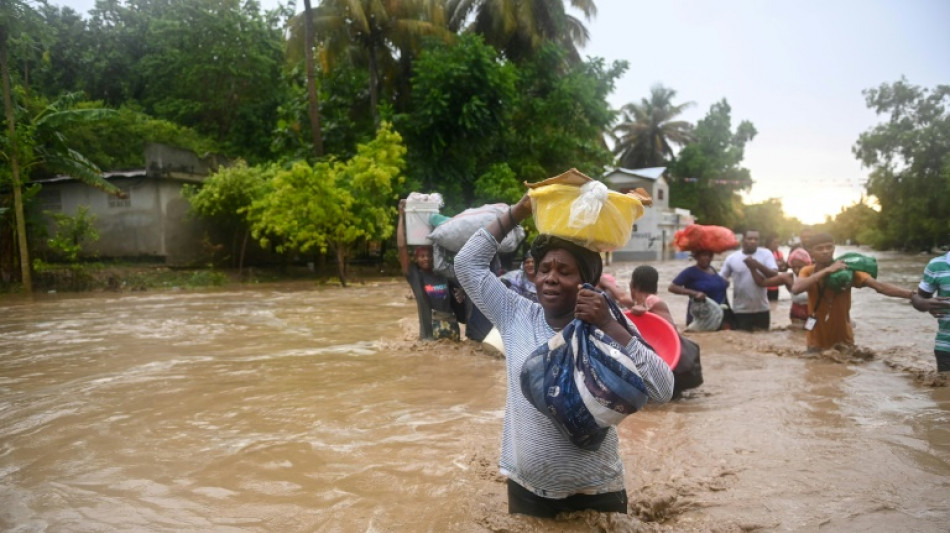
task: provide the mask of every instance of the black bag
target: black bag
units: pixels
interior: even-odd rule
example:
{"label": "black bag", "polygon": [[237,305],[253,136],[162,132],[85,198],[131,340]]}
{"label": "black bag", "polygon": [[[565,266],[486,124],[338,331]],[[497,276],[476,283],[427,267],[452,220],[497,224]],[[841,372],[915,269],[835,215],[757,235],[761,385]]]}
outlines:
{"label": "black bag", "polygon": [[683,335],[679,335],[681,344],[681,352],[679,360],[676,366],[673,370],[674,380],[673,394],[671,399],[678,399],[684,390],[695,388],[700,386],[703,382],[702,371],[700,357],[700,346]]}

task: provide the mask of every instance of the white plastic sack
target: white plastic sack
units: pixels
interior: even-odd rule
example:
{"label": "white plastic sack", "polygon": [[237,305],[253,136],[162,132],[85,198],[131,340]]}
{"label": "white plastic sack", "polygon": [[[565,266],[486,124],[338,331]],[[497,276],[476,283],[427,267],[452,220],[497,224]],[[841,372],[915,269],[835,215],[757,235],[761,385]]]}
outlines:
{"label": "white plastic sack", "polygon": [[[480,207],[466,209],[434,229],[428,236],[431,241],[452,252],[458,252],[471,236],[481,228],[486,227],[497,218],[501,217],[506,226],[510,223],[508,219],[508,205],[499,203],[500,204],[487,204]],[[499,246],[499,253],[509,253],[515,251],[525,237],[524,229],[520,226],[516,226],[504,239]]]}
{"label": "white plastic sack", "polygon": [[582,186],[579,197],[571,204],[570,214],[568,226],[573,229],[581,229],[596,223],[600,214],[602,208],[608,197],[608,189],[602,182],[596,181],[590,181]]}
{"label": "white plastic sack", "polygon": [[691,300],[689,307],[689,311],[694,320],[686,327],[686,331],[716,331],[720,328],[723,318],[724,313],[720,304],[708,297],[701,301]]}

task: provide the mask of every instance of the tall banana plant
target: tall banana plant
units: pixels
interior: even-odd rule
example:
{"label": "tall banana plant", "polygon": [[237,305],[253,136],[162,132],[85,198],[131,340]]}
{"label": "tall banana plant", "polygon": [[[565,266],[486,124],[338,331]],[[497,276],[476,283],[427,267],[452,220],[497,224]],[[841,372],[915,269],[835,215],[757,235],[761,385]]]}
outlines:
{"label": "tall banana plant", "polygon": [[79,98],[78,94],[65,95],[50,104],[29,105],[30,101],[24,91],[15,91],[12,86],[7,45],[10,35],[10,23],[17,21],[8,10],[14,2],[7,4],[8,0],[0,0],[3,4],[0,8],[0,64],[6,127],[6,133],[0,141],[0,160],[8,161],[10,167],[11,187],[14,197],[14,212],[23,290],[27,293],[32,293],[32,281],[22,193],[23,186],[29,183],[30,174],[40,166],[50,171],[66,174],[80,181],[109,193],[121,196],[122,191],[105,180],[99,168],[80,153],[72,148],[64,132],[73,124],[103,120],[115,112],[107,109],[78,109],[74,107]]}

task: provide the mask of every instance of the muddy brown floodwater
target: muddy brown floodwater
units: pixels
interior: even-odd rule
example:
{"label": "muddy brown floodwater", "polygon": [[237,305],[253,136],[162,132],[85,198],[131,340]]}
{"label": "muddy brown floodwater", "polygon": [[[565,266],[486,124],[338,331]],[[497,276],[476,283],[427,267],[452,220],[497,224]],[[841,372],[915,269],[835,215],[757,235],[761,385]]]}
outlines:
{"label": "muddy brown floodwater", "polygon": [[[767,333],[716,332],[689,335],[701,345],[706,383],[679,401],[649,408],[625,420],[620,429],[630,507],[628,516],[580,514],[547,521],[507,514],[505,485],[497,470],[505,393],[504,361],[490,349],[473,344],[415,342],[415,307],[403,280],[381,280],[344,289],[301,283],[198,292],[56,295],[0,302],[0,529],[7,531],[441,532],[708,531],[947,531],[950,523],[950,389],[935,372],[932,353],[937,321],[913,310],[907,302],[856,289],[852,313],[859,349],[854,353],[805,354],[803,333],[787,326],[788,293],[773,305],[773,330]],[[883,280],[912,289],[929,257],[876,252]],[[688,261],[653,262],[661,273],[661,293],[680,322],[685,315],[685,298],[666,293],[665,286]],[[636,264],[616,263],[606,268],[625,283]]]}

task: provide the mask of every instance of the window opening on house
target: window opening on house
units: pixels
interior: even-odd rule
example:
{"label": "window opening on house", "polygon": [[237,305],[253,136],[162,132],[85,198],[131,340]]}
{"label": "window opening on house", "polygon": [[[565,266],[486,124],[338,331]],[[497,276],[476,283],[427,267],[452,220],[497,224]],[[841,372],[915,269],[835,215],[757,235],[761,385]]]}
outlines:
{"label": "window opening on house", "polygon": [[665,189],[659,188],[657,192],[658,200],[662,201],[664,198],[664,190]]}
{"label": "window opening on house", "polygon": [[116,208],[131,207],[131,193],[128,188],[120,187],[126,198],[120,198],[112,194],[107,194],[108,206],[110,208]]}

